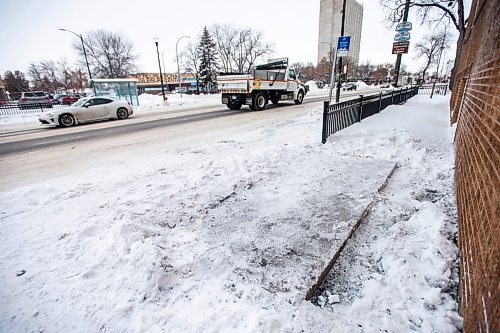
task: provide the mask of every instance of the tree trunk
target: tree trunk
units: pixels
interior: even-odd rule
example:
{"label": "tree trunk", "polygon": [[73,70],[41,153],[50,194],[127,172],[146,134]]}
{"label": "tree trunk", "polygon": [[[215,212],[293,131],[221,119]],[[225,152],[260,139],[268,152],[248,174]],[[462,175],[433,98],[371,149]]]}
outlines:
{"label": "tree trunk", "polygon": [[464,34],[465,36],[465,31],[461,31],[457,42],[456,53],[454,64],[451,74],[450,80],[450,84],[449,85],[451,90],[453,91],[454,86],[457,73],[457,69],[459,65],[459,61],[463,44]]}

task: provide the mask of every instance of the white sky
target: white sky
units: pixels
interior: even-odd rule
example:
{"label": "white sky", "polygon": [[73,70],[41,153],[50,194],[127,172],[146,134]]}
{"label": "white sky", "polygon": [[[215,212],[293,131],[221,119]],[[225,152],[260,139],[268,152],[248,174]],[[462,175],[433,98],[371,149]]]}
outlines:
{"label": "white sky", "polygon": [[[205,25],[209,26],[215,23],[233,25],[262,31],[267,41],[273,42],[276,50],[275,56],[288,56],[291,62],[316,62],[319,14],[319,0],[208,0],[172,1],[150,0],[136,1],[102,0],[71,1],[53,0],[37,1],[33,0],[0,0],[2,11],[2,27],[0,31],[0,75],[7,70],[26,70],[30,62],[44,60],[57,60],[64,57],[70,61],[75,61],[74,52],[70,44],[76,37],[70,33],[58,31],[60,27],[80,33],[100,29],[120,31],[131,39],[139,56],[138,65],[141,72],[156,72],[158,68],[156,52],[153,39],[157,35],[160,39],[160,52],[164,52],[164,59],[167,72],[176,72],[175,53],[175,44],[178,38],[183,35],[197,36]],[[365,6],[360,56],[360,63],[369,59],[372,63],[395,62],[396,57],[391,54],[392,41],[395,31],[387,29],[384,21],[384,14],[377,0],[357,0]],[[402,59],[411,71],[417,71],[421,66],[411,53]],[[410,49],[428,28],[417,27],[415,23]],[[444,58],[453,57],[454,53],[450,49]],[[188,42],[184,38],[179,44],[179,49]]]}

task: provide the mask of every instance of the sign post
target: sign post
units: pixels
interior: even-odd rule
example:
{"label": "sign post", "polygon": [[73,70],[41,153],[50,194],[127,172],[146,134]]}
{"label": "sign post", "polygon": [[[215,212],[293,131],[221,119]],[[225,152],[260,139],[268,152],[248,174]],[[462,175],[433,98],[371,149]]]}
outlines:
{"label": "sign post", "polygon": [[[409,10],[410,0],[406,0],[403,16],[403,22],[401,22],[397,25],[396,30],[398,32],[411,30],[412,26],[412,24],[408,22],[407,22]],[[398,85],[400,68],[401,66],[402,53],[398,53],[395,68],[395,87],[399,86]],[[394,49],[394,44],[393,46],[393,51]],[[405,29],[407,30],[402,30]]]}

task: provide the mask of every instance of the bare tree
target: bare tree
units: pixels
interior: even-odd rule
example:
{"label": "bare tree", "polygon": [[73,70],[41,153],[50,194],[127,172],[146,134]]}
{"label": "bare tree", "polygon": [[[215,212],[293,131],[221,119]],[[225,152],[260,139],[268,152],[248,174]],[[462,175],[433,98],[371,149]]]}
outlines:
{"label": "bare tree", "polygon": [[180,52],[181,65],[185,70],[185,71],[194,75],[197,85],[197,92],[199,93],[200,74],[199,70],[200,62],[200,56],[198,50],[199,40],[193,42],[189,42],[185,48]]}
{"label": "bare tree", "polygon": [[35,90],[49,91],[52,92],[57,90],[61,85],[59,78],[57,74],[57,67],[55,62],[51,60],[41,61],[42,62],[31,63],[28,68],[28,75],[33,86]]}
{"label": "bare tree", "polygon": [[43,91],[54,92],[60,89],[69,90],[76,90],[81,91],[86,83],[86,77],[81,68],[73,68],[68,65],[66,59],[61,59],[57,62],[50,60],[31,63],[28,68],[28,75],[34,89]]}
{"label": "bare tree", "polygon": [[[418,17],[420,18],[421,22],[434,23],[441,22],[445,20],[449,20],[459,33],[459,37],[457,43],[455,65],[452,71],[452,76],[450,86],[453,87],[454,75],[459,62],[460,51],[462,47],[468,22],[468,18],[465,17],[465,11],[464,0],[450,0],[446,1],[440,0],[410,0],[409,3],[410,8],[416,8]],[[391,24],[392,26],[402,21],[406,0],[379,0],[380,4],[385,7],[387,14],[387,19]]]}
{"label": "bare tree", "polygon": [[215,25],[210,28],[210,32],[213,37],[218,58],[223,72],[248,72],[251,67],[255,65],[257,61],[262,60],[273,53],[273,47],[271,43],[266,43],[262,32],[252,30],[251,28],[241,29],[228,25]]}
{"label": "bare tree", "polygon": [[[93,74],[96,78],[120,78],[125,77],[136,69],[136,64],[137,56],[134,51],[133,43],[121,33],[112,32],[103,30],[98,30],[86,34],[83,37],[90,67]],[[72,46],[77,52],[80,58],[80,64],[85,67],[85,61],[83,49],[80,41],[75,41]]]}
{"label": "bare tree", "polygon": [[210,31],[214,39],[222,71],[228,73],[233,71],[232,60],[233,45],[237,44],[235,41],[238,35],[238,31],[231,26],[227,25],[216,25],[211,26]]}
{"label": "bare tree", "polygon": [[417,53],[416,57],[425,59],[425,64],[422,70],[422,80],[425,81],[425,75],[430,66],[437,61],[438,56],[439,52],[445,48],[449,48],[449,39],[447,35],[443,32],[439,32],[434,34],[428,35],[423,38],[423,40],[415,45],[415,49]]}

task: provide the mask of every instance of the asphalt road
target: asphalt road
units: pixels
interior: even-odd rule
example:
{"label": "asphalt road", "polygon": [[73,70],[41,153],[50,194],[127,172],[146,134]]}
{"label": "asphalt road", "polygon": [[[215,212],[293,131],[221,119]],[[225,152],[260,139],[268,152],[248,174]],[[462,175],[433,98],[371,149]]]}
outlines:
{"label": "asphalt road", "polygon": [[[123,121],[114,121],[103,123],[88,124],[66,129],[42,128],[35,129],[17,130],[0,134],[0,156],[4,156],[35,151],[60,145],[93,140],[98,140],[115,136],[124,135],[160,128],[229,117],[233,117],[247,113],[253,113],[259,111],[251,111],[245,107],[238,111],[232,111],[221,105],[216,106],[196,106],[177,112],[171,112],[162,115],[152,114],[135,115],[130,119]],[[311,96],[304,100],[303,104],[319,104],[327,98],[323,95],[319,96]],[[342,100],[356,98],[362,91],[342,92]],[[260,112],[274,109],[291,107],[289,102],[276,105],[269,104],[266,110]]]}

